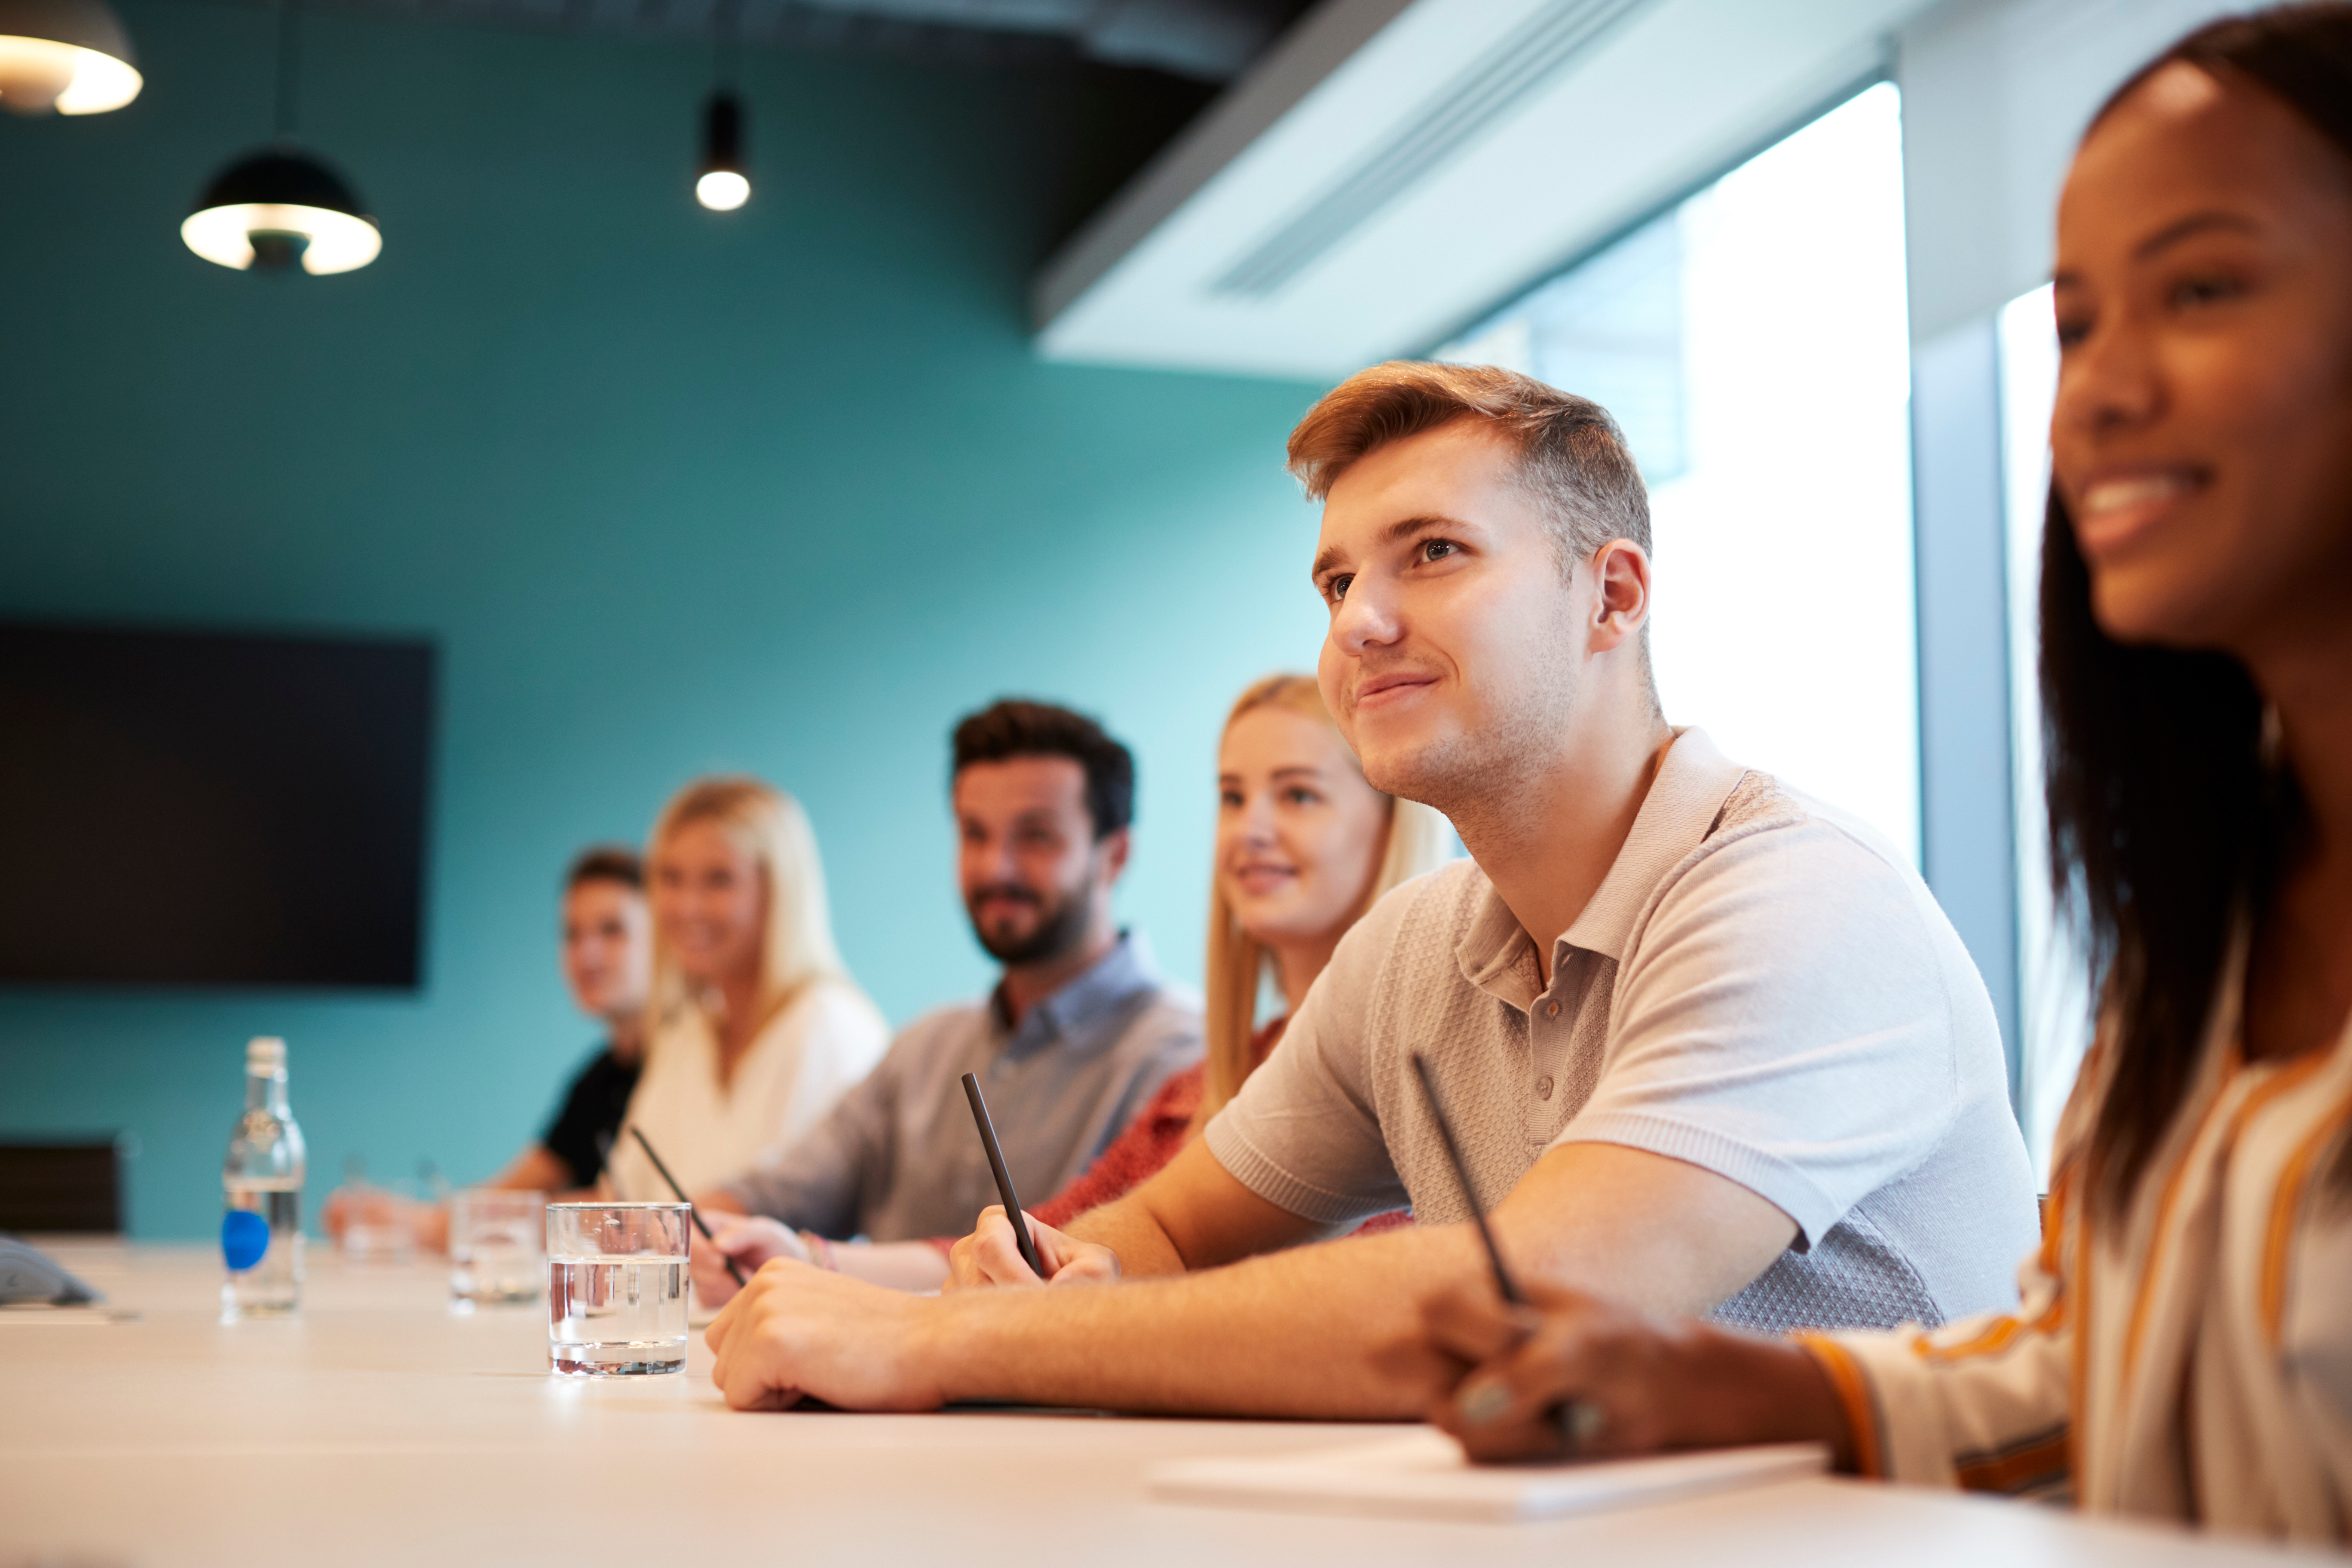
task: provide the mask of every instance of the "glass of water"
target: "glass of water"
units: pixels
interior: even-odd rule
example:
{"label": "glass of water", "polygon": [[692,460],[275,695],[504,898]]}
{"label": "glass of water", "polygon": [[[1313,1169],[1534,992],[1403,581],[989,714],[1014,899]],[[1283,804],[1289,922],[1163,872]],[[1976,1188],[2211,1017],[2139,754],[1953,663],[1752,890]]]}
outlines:
{"label": "glass of water", "polygon": [[478,1304],[522,1302],[536,1300],[544,1281],[541,1272],[544,1194],[539,1192],[476,1188],[457,1191],[449,1199],[448,1251],[451,1264],[450,1289],[453,1304],[462,1311]]}
{"label": "glass of water", "polygon": [[545,1224],[551,1370],[566,1375],[609,1375],[684,1373],[687,1363],[689,1205],[676,1203],[578,1203],[548,1205]]}

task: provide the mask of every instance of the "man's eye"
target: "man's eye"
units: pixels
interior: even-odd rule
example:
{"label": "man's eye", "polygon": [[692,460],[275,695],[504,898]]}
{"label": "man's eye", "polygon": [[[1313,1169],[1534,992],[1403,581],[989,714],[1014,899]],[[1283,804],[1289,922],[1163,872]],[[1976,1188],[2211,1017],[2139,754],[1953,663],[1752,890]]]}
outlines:
{"label": "man's eye", "polygon": [[2057,319],[2055,328],[2056,340],[2061,349],[2077,346],[2088,337],[2092,323],[2087,316],[2074,315],[2062,315]]}
{"label": "man's eye", "polygon": [[1317,804],[1320,798],[1313,790],[1301,786],[1295,786],[1286,792],[1284,798],[1290,804],[1297,805],[1306,805]]}
{"label": "man's eye", "polygon": [[1349,587],[1352,581],[1352,574],[1342,574],[1332,577],[1327,584],[1327,592],[1330,600],[1335,603],[1344,600]]}
{"label": "man's eye", "polygon": [[1220,793],[1220,804],[1227,809],[1238,809],[1244,803],[1241,795],[1237,791],[1226,790]]}
{"label": "man's eye", "polygon": [[1449,541],[1439,539],[1430,539],[1423,542],[1420,547],[1421,558],[1426,563],[1437,561],[1458,551],[1458,546]]}

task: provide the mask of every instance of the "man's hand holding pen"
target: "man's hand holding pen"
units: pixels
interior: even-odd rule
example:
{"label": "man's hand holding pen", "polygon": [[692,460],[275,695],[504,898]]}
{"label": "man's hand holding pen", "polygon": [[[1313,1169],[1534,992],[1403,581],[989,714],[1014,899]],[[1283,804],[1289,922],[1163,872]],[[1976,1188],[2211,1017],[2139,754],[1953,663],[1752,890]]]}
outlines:
{"label": "man's hand holding pen", "polygon": [[997,1286],[1115,1282],[1120,1276],[1119,1258],[1108,1248],[1070,1237],[1039,1222],[1034,1215],[1024,1215],[1047,1273],[1043,1282],[1021,1256],[1017,1237],[1002,1205],[982,1209],[971,1232],[956,1242],[950,1252],[950,1276],[942,1291]]}

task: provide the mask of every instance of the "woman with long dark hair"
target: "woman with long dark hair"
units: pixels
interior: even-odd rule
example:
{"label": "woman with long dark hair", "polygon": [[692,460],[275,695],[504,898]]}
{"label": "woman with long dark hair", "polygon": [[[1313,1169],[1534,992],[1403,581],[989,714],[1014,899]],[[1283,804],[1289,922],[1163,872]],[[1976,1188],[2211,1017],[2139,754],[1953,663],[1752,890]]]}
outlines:
{"label": "woman with long dark hair", "polygon": [[2284,6],[2200,28],[2138,73],[2101,110],[2079,149],[2061,205],[2055,301],[2062,354],[2042,597],[2048,801],[2060,892],[2088,933],[2101,1005],[2098,1032],[2061,1127],[2044,1244],[2021,1269],[2020,1310],[1930,1331],[1772,1342],[1637,1318],[1587,1299],[1554,1295],[1533,1315],[1461,1291],[1429,1304],[1432,1346],[1464,1374],[1435,1415],[1482,1458],[1542,1452],[1576,1429],[1591,1453],[1816,1436],[1861,1473],[2016,1493],[2071,1494],[2085,1507],[2341,1542],[2352,1522],[2352,5]]}

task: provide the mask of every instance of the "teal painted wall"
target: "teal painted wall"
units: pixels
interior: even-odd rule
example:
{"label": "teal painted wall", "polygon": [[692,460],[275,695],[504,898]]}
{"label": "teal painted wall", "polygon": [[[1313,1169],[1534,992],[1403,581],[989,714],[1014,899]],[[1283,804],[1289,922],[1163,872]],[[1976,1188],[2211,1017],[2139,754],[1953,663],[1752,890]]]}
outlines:
{"label": "teal painted wall", "polygon": [[1023,293],[1089,155],[1087,95],[1066,77],[776,52],[745,58],[758,184],[751,207],[711,216],[690,198],[693,112],[709,78],[705,48],[328,17],[309,24],[304,131],[354,178],[387,235],[378,264],[341,279],[268,279],[203,264],[179,245],[176,223],[207,175],[268,133],[270,21],[258,10],[152,2],[124,6],[150,85],[131,110],[89,121],[0,121],[0,614],[163,624],[430,634],[444,652],[425,987],[413,995],[0,989],[0,1131],[126,1130],[138,1135],[131,1211],[139,1235],[203,1236],[217,1224],[217,1162],[239,1101],[242,1040],[258,1031],[287,1036],[315,1205],[350,1152],[394,1175],[426,1155],[459,1180],[494,1169],[530,1134],[590,1038],[555,974],[554,879],[583,840],[640,837],[667,792],[699,770],[751,769],[796,792],[818,826],[848,962],[895,1022],[987,981],[953,894],[943,786],[945,731],[958,713],[1006,691],[1059,697],[1099,712],[1140,755],[1139,848],[1122,903],[1177,974],[1198,978],[1215,725],[1234,690],[1271,667],[1310,667],[1322,616],[1304,581],[1314,516],[1279,469],[1280,442],[1314,387],[1040,363],[1024,340]]}

